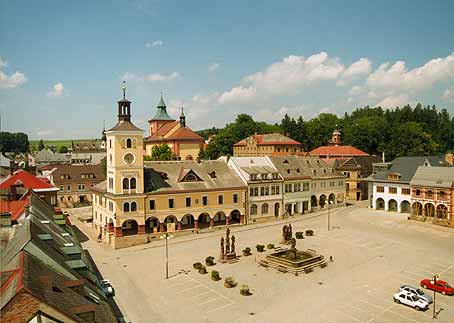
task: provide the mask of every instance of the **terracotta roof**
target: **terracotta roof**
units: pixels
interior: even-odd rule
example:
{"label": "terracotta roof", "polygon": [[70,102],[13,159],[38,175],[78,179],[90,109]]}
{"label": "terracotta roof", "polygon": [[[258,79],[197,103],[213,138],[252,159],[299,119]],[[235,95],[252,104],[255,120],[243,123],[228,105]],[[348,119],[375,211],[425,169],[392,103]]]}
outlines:
{"label": "terracotta roof", "polygon": [[315,149],[310,152],[310,155],[325,156],[369,156],[369,154],[356,148],[352,146],[344,145],[340,145],[342,146],[321,146]]}
{"label": "terracotta roof", "polygon": [[22,184],[26,188],[35,190],[40,189],[38,190],[43,190],[50,189],[48,190],[56,189],[55,185],[50,184],[47,178],[40,178],[33,175],[23,170],[18,170],[8,177],[2,182],[0,184],[0,189],[9,189],[11,185]]}
{"label": "terracotta roof", "polygon": [[253,135],[242,140],[234,144],[234,146],[245,146],[248,139],[252,138],[255,142],[256,140],[257,145],[300,145],[302,144],[298,142],[279,133],[273,133],[269,134],[261,134]]}
{"label": "terracotta roof", "polygon": [[193,139],[197,139],[204,140],[203,137],[202,137],[193,131],[189,128],[185,127],[182,127],[177,130],[168,137],[170,139],[184,139],[188,138]]}
{"label": "terracotta roof", "polygon": [[174,122],[168,123],[164,125],[160,128],[157,131],[154,135],[150,136],[145,140],[150,141],[154,141],[177,140],[183,140],[188,139],[195,140],[199,140],[203,141],[205,139],[187,127],[181,127],[176,130],[168,136],[166,136],[170,131],[180,124],[179,120]]}
{"label": "terracotta roof", "polygon": [[165,124],[156,131],[155,136],[164,136],[178,124],[179,124],[179,121],[174,121]]}
{"label": "terracotta roof", "polygon": [[0,203],[0,214],[9,213],[11,214],[11,220],[17,220],[24,212],[26,207],[29,203],[29,201],[28,197],[23,197],[23,198],[17,201],[1,200]]}
{"label": "terracotta roof", "polygon": [[129,121],[123,120],[121,120],[117,122],[117,123],[114,127],[106,131],[143,131],[143,130],[137,127]]}

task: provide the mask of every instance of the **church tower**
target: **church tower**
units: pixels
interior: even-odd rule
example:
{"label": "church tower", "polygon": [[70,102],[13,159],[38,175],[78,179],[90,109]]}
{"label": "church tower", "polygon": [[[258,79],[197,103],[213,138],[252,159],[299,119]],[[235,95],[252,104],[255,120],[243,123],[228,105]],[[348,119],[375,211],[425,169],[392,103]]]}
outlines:
{"label": "church tower", "polygon": [[161,92],[161,96],[157,106],[157,110],[153,118],[148,121],[149,123],[149,130],[150,136],[151,136],[155,135],[158,130],[163,126],[166,124],[174,122],[175,120],[168,115],[166,108],[167,108],[162,96]]}
{"label": "church tower", "polygon": [[105,132],[106,137],[107,163],[107,193],[118,195],[126,195],[143,194],[144,188],[144,168],[143,157],[144,153],[143,142],[143,135],[144,131],[135,126],[131,121],[131,102],[125,98],[126,89],[125,82],[123,82],[123,98],[118,103],[118,121],[116,125]]}
{"label": "church tower", "polygon": [[341,132],[336,128],[332,134],[332,137],[329,143],[330,145],[339,146],[341,145]]}

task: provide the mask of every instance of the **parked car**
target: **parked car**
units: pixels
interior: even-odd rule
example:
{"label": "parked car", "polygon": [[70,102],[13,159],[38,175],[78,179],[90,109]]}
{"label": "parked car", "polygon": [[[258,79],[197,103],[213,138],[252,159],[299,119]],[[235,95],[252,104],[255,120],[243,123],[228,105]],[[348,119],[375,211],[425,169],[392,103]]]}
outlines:
{"label": "parked car", "polygon": [[399,292],[393,296],[395,302],[399,304],[403,304],[414,308],[419,311],[420,310],[427,310],[429,306],[429,303],[422,299],[417,296],[405,291],[401,291]]}
{"label": "parked car", "polygon": [[114,294],[114,290],[110,282],[111,281],[105,280],[101,280],[100,282],[102,290],[103,290],[106,296],[113,296]]}
{"label": "parked car", "polygon": [[433,301],[432,297],[427,294],[426,294],[420,289],[416,287],[409,285],[403,285],[400,287],[400,291],[405,291],[417,296],[421,298],[430,304],[434,302]]}
{"label": "parked car", "polygon": [[422,281],[421,279],[420,285],[424,288],[433,290],[441,293],[444,295],[454,295],[454,287],[451,286],[446,282],[442,280],[436,280],[436,282],[434,282],[434,280],[427,279],[423,279]]}

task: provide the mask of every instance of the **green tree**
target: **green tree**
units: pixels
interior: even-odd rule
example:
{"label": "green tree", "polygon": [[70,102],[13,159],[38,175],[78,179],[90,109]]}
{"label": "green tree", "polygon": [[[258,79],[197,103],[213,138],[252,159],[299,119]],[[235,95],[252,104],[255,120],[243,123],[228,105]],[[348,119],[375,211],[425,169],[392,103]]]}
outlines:
{"label": "green tree", "polygon": [[61,146],[59,149],[59,153],[68,153],[68,148],[65,146]]}
{"label": "green tree", "polygon": [[152,160],[158,161],[159,160],[172,160],[172,152],[170,147],[166,144],[160,144],[162,145],[157,145],[153,146],[152,151],[152,157],[151,155]]}
{"label": "green tree", "polygon": [[44,149],[45,147],[43,140],[44,139],[40,139],[38,146],[38,151],[40,151]]}
{"label": "green tree", "polygon": [[24,133],[20,133],[0,132],[0,152],[6,152],[25,153],[29,151],[29,145],[28,136]]}

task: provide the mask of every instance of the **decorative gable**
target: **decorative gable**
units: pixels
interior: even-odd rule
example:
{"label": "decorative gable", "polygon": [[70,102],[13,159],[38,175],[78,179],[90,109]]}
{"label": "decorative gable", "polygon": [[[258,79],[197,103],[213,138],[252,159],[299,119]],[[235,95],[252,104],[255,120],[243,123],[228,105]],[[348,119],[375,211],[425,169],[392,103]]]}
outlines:
{"label": "decorative gable", "polygon": [[179,182],[194,182],[203,181],[201,177],[196,174],[192,169],[186,169],[182,168],[180,174],[178,181]]}

